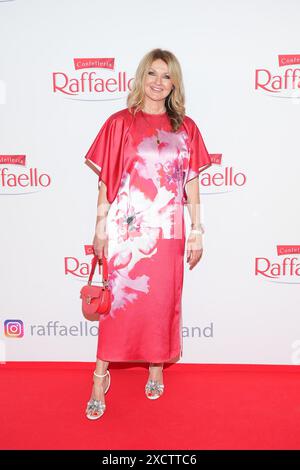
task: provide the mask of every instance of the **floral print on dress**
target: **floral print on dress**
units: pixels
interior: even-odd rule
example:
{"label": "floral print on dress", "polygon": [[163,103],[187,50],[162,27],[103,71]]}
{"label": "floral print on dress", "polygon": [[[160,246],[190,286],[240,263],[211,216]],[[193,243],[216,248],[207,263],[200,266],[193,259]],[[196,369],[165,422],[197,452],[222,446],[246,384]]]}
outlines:
{"label": "floral print on dress", "polygon": [[[155,136],[144,138],[137,148],[136,158],[130,168],[130,172],[124,172],[117,198],[111,206],[108,214],[109,256],[109,268],[113,297],[110,315],[114,316],[117,310],[125,309],[128,304],[134,302],[140,292],[149,293],[148,285],[149,277],[145,275],[133,278],[129,275],[138,262],[143,259],[152,257],[157,251],[157,244],[160,239],[174,239],[177,225],[182,223],[183,209],[182,201],[184,180],[186,176],[189,161],[186,143],[187,137],[185,132],[175,134],[170,132],[162,131],[160,135],[161,142],[158,147]],[[152,187],[152,192],[147,186]]]}

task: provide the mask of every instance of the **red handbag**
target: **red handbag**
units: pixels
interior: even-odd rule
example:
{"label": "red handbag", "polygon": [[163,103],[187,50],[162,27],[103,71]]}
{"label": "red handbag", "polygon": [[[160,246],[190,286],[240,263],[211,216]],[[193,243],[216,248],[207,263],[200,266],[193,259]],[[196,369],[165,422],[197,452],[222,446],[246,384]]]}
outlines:
{"label": "red handbag", "polygon": [[[84,316],[87,320],[94,321],[98,321],[100,315],[109,313],[111,306],[111,291],[109,286],[108,275],[108,269],[107,260],[103,252],[103,258],[99,259],[96,255],[92,260],[91,269],[87,285],[82,287],[80,293],[80,297],[82,300],[82,312]],[[97,286],[91,284],[95,269],[97,263],[99,263],[99,267],[102,268],[102,282],[103,286]]]}

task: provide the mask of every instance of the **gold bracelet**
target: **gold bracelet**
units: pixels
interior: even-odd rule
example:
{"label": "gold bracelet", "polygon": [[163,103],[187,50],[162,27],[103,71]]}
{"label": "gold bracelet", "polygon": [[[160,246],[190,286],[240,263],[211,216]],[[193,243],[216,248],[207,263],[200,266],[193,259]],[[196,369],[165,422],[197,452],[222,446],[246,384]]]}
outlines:
{"label": "gold bracelet", "polygon": [[[201,223],[197,226],[196,225],[192,223],[191,226],[191,233],[205,233],[204,227]],[[198,228],[194,229],[195,225],[196,227]]]}

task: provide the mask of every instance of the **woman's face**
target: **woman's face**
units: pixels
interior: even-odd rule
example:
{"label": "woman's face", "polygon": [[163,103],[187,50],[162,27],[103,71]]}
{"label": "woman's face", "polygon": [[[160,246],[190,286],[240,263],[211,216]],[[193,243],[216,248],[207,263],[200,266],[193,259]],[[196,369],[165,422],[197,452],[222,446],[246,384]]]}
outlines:
{"label": "woman's face", "polygon": [[171,91],[173,84],[168,71],[168,66],[162,59],[158,59],[154,61],[146,72],[146,75],[144,87],[144,91],[147,98],[154,101],[164,101]]}

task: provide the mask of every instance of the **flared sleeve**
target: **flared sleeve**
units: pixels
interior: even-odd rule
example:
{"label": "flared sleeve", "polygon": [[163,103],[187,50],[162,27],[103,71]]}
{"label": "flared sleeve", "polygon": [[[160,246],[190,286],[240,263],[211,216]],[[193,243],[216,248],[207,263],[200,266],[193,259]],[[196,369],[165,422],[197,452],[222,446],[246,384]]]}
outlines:
{"label": "flared sleeve", "polygon": [[187,127],[188,131],[189,143],[189,164],[187,172],[185,179],[184,190],[184,203],[187,204],[186,183],[198,176],[202,171],[206,169],[212,165],[212,161],[205,144],[201,133],[198,127],[194,121],[190,118],[188,118]]}
{"label": "flared sleeve", "polygon": [[100,129],[86,155],[85,154],[85,159],[90,161],[99,168],[98,187],[102,179],[107,187],[107,199],[109,203],[112,203],[116,197],[122,176],[124,149],[126,133],[126,127],[124,118],[121,116],[117,116],[111,115],[104,123]]}

